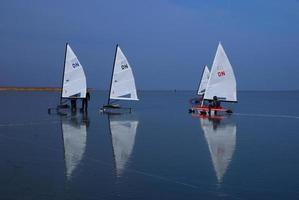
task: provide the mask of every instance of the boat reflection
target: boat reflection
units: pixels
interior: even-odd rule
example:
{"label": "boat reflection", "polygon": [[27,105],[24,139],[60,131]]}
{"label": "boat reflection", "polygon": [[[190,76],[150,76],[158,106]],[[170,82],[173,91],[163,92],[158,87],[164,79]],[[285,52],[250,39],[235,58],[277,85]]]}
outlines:
{"label": "boat reflection", "polygon": [[71,119],[65,118],[67,119],[62,119],[61,124],[62,122],[62,129],[64,148],[65,162],[66,170],[66,174],[67,180],[71,180],[72,177],[74,172],[81,162],[84,156],[85,151],[86,147],[87,129],[89,126],[89,120],[86,114],[81,115],[77,116],[72,116]]}
{"label": "boat reflection", "polygon": [[236,142],[236,136],[237,128],[235,123],[228,118],[216,117],[217,118],[205,117],[201,117],[200,120],[201,126],[204,133],[205,138],[207,142],[211,156],[215,172],[217,177],[218,183],[221,183],[234,154]]}
{"label": "boat reflection", "polygon": [[132,117],[133,116],[124,114],[120,115],[110,115],[112,114],[108,115],[110,131],[111,135],[113,151],[115,163],[117,177],[121,177],[123,173],[123,172],[127,166],[134,147],[138,124],[138,120],[134,119],[132,119]]}

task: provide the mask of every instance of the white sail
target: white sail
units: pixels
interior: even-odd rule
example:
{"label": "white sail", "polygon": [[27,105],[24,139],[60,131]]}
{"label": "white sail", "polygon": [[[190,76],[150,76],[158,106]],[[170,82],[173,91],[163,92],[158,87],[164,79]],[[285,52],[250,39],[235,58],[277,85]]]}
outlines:
{"label": "white sail", "polygon": [[84,98],[86,97],[86,93],[87,87],[85,74],[82,66],[79,61],[77,57],[69,45],[67,43],[66,48],[65,63],[64,70],[63,85],[62,94],[62,98]]}
{"label": "white sail", "polygon": [[86,125],[84,124],[79,124],[75,121],[76,122],[68,121],[62,121],[62,127],[63,137],[65,158],[66,172],[67,178],[69,181],[72,177],[72,175],[76,168],[80,163],[83,157],[85,152],[86,142]]}
{"label": "white sail", "polygon": [[138,123],[139,122],[135,120],[121,119],[122,116],[119,115],[115,116],[117,115],[113,116],[110,116],[109,119],[110,124],[110,128],[112,139],[113,150],[116,167],[117,176],[119,177],[121,176],[132,153],[134,147],[136,134]]}
{"label": "white sail", "polygon": [[110,99],[125,100],[138,100],[137,94],[134,77],[133,74],[132,69],[127,59],[121,50],[119,46],[117,46],[116,49],[114,68],[112,76],[111,88],[110,95]]}
{"label": "white sail", "polygon": [[236,134],[237,130],[236,125],[232,123],[230,124],[226,123],[226,124],[219,122],[207,119],[200,119],[201,124],[209,149],[211,155],[212,161],[217,178],[218,182],[221,183],[224,175],[232,159],[235,150],[236,140]]}
{"label": "white sail", "polygon": [[211,70],[209,79],[204,96],[204,99],[208,100],[212,100],[214,96],[217,96],[220,101],[230,101],[235,102],[237,101],[236,86],[236,81],[234,73],[231,65],[229,61],[221,44],[220,42],[217,49],[217,50]]}
{"label": "white sail", "polygon": [[199,86],[197,94],[199,95],[203,95],[205,92],[208,81],[210,76],[210,72],[207,66],[206,65],[202,74],[201,80]]}

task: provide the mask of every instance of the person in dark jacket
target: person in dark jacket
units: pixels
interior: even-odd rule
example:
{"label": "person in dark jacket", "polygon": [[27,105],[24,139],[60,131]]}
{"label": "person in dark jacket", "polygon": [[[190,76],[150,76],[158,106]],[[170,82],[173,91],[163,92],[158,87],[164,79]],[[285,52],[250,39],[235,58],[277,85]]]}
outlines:
{"label": "person in dark jacket", "polygon": [[213,107],[220,107],[220,102],[217,97],[218,96],[214,96],[213,99]]}
{"label": "person in dark jacket", "polygon": [[88,102],[90,99],[90,94],[87,90],[86,97],[82,99],[82,106],[81,110],[85,112],[86,110],[87,112],[88,106]]}
{"label": "person in dark jacket", "polygon": [[[212,103],[214,108],[216,108],[220,107],[220,102],[217,97],[218,96],[214,96],[213,99],[213,103]],[[215,115],[217,115],[217,111],[216,110],[214,111]]]}

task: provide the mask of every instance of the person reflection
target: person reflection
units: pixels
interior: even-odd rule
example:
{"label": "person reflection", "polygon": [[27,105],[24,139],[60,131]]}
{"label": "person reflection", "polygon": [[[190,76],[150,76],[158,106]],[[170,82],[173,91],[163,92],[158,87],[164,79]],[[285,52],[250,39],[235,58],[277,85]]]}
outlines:
{"label": "person reflection", "polygon": [[213,130],[215,130],[216,131],[218,126],[220,125],[221,119],[222,118],[213,118],[209,117],[208,119],[212,124]]}
{"label": "person reflection", "polygon": [[90,120],[89,119],[87,109],[84,113],[83,111],[82,118],[82,124],[85,124],[87,128],[88,129],[90,125]]}

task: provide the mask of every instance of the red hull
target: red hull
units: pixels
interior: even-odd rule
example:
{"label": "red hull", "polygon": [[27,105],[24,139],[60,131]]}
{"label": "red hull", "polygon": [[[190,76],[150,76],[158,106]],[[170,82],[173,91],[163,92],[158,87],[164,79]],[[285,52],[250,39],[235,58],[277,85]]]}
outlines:
{"label": "red hull", "polygon": [[198,105],[200,106],[194,106],[190,109],[195,110],[196,110],[200,112],[202,111],[207,112],[210,110],[212,111],[222,112],[226,112],[229,110],[222,107],[211,107],[209,110],[209,107],[207,106],[202,106]]}
{"label": "red hull", "polygon": [[215,115],[211,116],[203,114],[199,114],[199,113],[197,114],[192,114],[192,117],[197,118],[203,119],[216,120],[221,120],[226,118],[225,115]]}

